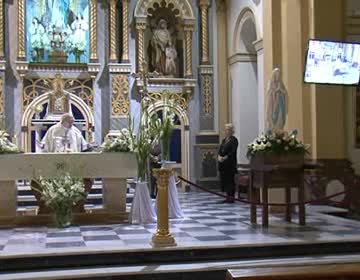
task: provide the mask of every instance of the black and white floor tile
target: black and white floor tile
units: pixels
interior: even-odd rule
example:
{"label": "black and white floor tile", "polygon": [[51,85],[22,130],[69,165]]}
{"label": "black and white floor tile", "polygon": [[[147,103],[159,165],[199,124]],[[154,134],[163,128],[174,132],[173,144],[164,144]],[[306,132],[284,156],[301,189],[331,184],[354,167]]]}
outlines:
{"label": "black and white floor tile", "polygon": [[[296,242],[314,242],[327,240],[340,241],[347,239],[360,241],[360,222],[353,220],[327,215],[321,212],[322,206],[307,206],[307,226],[298,226],[296,214],[293,223],[286,223],[281,215],[271,215],[268,229],[260,225],[252,226],[249,220],[249,206],[241,203],[227,204],[221,204],[222,198],[203,192],[191,192],[189,193],[179,193],[179,198],[186,218],[170,221],[170,229],[179,247],[223,246],[255,244],[289,243]],[[16,254],[56,252],[73,252],[97,250],[128,250],[136,248],[151,248],[150,241],[152,236],[156,230],[156,224],[133,225],[129,224],[119,224],[115,225],[75,226],[63,229],[44,227],[37,227],[6,229],[0,229],[0,255],[7,256]],[[258,213],[258,221],[261,222],[261,209]]]}

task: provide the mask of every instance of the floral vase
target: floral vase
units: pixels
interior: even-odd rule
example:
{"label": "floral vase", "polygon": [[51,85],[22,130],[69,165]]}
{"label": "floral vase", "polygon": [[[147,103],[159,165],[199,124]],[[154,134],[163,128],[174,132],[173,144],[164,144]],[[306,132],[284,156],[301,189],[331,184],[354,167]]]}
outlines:
{"label": "floral vase", "polygon": [[66,206],[57,208],[58,209],[54,209],[55,221],[57,227],[62,228],[68,227],[71,225],[73,216],[72,213],[72,207],[69,205]]}

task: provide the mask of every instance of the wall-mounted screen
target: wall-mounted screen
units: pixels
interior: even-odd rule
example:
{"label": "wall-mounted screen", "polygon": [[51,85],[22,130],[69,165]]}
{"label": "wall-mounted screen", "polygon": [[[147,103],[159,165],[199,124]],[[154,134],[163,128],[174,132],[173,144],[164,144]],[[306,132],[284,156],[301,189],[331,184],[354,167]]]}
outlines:
{"label": "wall-mounted screen", "polygon": [[311,39],[309,42],[304,74],[304,81],[307,83],[333,84],[344,85],[358,85],[360,77],[360,43],[351,43],[328,41],[317,40]]}

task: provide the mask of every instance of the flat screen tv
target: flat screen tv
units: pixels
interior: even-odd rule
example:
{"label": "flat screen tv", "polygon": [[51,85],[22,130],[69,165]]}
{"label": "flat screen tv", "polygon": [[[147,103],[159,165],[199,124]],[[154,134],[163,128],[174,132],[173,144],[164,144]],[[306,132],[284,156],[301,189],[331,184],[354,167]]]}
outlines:
{"label": "flat screen tv", "polygon": [[346,85],[358,85],[360,78],[360,43],[347,43],[343,42],[327,41],[311,39],[309,41],[304,74],[304,82],[309,83],[329,84]]}

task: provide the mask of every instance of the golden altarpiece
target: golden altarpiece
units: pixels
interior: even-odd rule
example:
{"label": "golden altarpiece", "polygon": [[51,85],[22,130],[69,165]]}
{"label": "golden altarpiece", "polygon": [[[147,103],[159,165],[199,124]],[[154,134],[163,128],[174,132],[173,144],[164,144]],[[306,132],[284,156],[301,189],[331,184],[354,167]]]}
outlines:
{"label": "golden altarpiece", "polygon": [[163,102],[162,92],[169,91],[176,104],[177,126],[171,143],[170,159],[175,162],[174,169],[184,177],[196,180],[217,180],[216,159],[219,136],[217,131],[214,98],[214,76],[212,35],[208,28],[214,24],[210,12],[218,12],[217,1],[205,0],[112,0],[105,1],[87,0],[53,1],[35,0],[19,0],[12,3],[3,2],[0,6],[0,25],[5,31],[0,38],[0,114],[7,128],[24,152],[39,152],[38,144],[49,126],[57,122],[62,113],[68,112],[74,115],[76,125],[87,139],[100,144],[108,133],[113,134],[127,126],[129,117],[134,118],[139,114],[139,100],[146,96],[155,101],[148,109],[150,113],[160,115]]}

